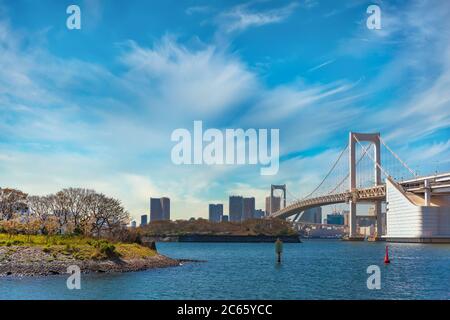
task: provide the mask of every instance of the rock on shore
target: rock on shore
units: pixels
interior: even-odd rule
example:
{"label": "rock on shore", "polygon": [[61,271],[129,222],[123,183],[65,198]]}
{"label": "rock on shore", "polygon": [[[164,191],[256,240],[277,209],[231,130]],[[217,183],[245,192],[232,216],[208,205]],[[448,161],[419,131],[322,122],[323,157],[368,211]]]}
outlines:
{"label": "rock on shore", "polygon": [[99,260],[80,260],[70,255],[48,253],[38,247],[14,246],[8,247],[0,247],[0,276],[43,276],[59,274],[66,274],[68,266],[75,265],[79,266],[82,273],[99,272],[106,273],[139,271],[154,268],[170,267],[180,265],[180,261],[158,254],[143,258],[127,259],[115,258]]}

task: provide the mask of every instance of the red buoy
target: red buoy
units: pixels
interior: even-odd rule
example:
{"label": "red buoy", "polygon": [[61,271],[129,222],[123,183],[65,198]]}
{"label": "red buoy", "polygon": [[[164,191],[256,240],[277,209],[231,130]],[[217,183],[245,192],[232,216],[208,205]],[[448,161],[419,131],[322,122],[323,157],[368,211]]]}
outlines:
{"label": "red buoy", "polygon": [[385,264],[389,264],[390,262],[388,250],[388,246],[386,244],[385,255],[384,262]]}

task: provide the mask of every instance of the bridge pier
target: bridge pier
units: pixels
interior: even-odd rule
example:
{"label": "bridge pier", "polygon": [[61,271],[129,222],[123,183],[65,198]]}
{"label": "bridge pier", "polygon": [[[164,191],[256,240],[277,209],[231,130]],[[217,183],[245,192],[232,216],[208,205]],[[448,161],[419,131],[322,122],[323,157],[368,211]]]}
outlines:
{"label": "bridge pier", "polygon": [[274,190],[281,190],[283,193],[283,208],[286,208],[286,184],[282,185],[273,185],[272,183],[271,187],[270,204],[270,214],[272,214],[273,213],[272,200],[274,197]]}
{"label": "bridge pier", "polygon": [[375,201],[375,209],[376,223],[376,227],[377,239],[379,239],[382,237],[383,233],[383,226],[381,216],[382,212],[381,211],[381,201]]}
{"label": "bridge pier", "polygon": [[356,235],[357,224],[356,221],[356,202],[350,199],[349,204],[349,238],[354,238]]}
{"label": "bridge pier", "polygon": [[[374,133],[370,134],[350,132],[349,135],[349,172],[350,176],[349,183],[349,190],[353,191],[357,189],[356,182],[356,143],[359,141],[366,141],[371,143],[375,146],[374,151],[374,158],[375,162],[374,167],[375,185],[381,185],[381,171],[379,166],[381,165],[381,158],[380,133]],[[349,238],[351,239],[356,237],[356,231],[357,227],[356,220],[356,205],[357,199],[352,199],[349,203],[350,208],[349,219]],[[381,231],[381,202],[377,201],[375,203],[375,211],[377,219],[377,234],[379,229]]]}

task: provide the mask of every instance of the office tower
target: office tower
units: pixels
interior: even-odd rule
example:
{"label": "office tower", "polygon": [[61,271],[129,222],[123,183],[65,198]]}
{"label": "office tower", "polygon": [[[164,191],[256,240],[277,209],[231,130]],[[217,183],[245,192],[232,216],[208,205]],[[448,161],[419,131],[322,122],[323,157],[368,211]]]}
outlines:
{"label": "office tower", "polygon": [[141,227],[147,225],[147,215],[145,214],[143,215],[141,215],[141,221],[140,225]]}
{"label": "office tower", "polygon": [[234,222],[236,222],[241,221],[243,214],[243,197],[241,196],[230,196],[229,199],[229,221]]}
{"label": "office tower", "polygon": [[137,224],[135,220],[131,221],[131,226],[132,228],[136,228],[137,226]]}
{"label": "office tower", "polygon": [[156,221],[169,220],[170,220],[170,199],[166,197],[161,197],[163,198],[150,198],[150,222]]}
{"label": "office tower", "polygon": [[270,214],[279,210],[280,210],[281,202],[281,197],[274,196],[272,199],[272,213],[270,210],[271,201],[270,196],[267,196],[265,201],[266,211],[266,215],[270,215]]}
{"label": "office tower", "polygon": [[170,219],[170,199],[166,197],[162,197],[164,198],[161,198],[162,207],[163,215],[163,220],[169,221]]}
{"label": "office tower", "polygon": [[209,204],[209,221],[214,222],[219,222],[222,220],[223,212],[223,204]]}
{"label": "office tower", "polygon": [[251,197],[247,198],[243,198],[243,208],[242,221],[254,218],[255,210],[255,199],[254,197]]}
{"label": "office tower", "polygon": [[229,216],[227,215],[223,215],[221,218],[221,222],[228,222],[229,220]]}
{"label": "office tower", "polygon": [[300,222],[313,223],[321,224],[322,222],[322,208],[320,207],[315,207],[317,208],[313,208],[305,210],[303,214],[301,216],[298,221]]}
{"label": "office tower", "polygon": [[344,225],[344,217],[343,215],[334,213],[335,214],[328,214],[327,217],[327,224],[334,225]]}

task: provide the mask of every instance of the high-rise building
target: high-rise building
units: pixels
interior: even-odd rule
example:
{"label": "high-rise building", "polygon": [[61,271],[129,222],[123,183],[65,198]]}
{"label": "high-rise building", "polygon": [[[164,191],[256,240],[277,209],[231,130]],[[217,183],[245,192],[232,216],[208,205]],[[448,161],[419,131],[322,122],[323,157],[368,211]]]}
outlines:
{"label": "high-rise building", "polygon": [[223,204],[209,204],[209,221],[214,222],[219,222],[222,220],[223,212]]}
{"label": "high-rise building", "polygon": [[228,222],[229,220],[229,216],[227,215],[223,215],[221,218],[221,222]]}
{"label": "high-rise building", "polygon": [[131,222],[131,226],[132,228],[136,228],[137,224],[135,220],[132,220]]}
{"label": "high-rise building", "polygon": [[170,220],[170,199],[166,197],[161,197],[163,198],[150,198],[150,222],[155,221]]}
{"label": "high-rise building", "polygon": [[170,219],[170,199],[166,197],[162,197],[164,198],[161,198],[163,213],[163,219],[169,221]]}
{"label": "high-rise building", "polygon": [[242,220],[244,204],[243,206],[243,197],[241,196],[230,196],[229,199],[229,221],[233,222],[237,222]]}
{"label": "high-rise building", "polygon": [[322,208],[320,207],[314,207],[316,208],[307,209],[302,215],[299,220],[299,222],[314,223],[321,224],[322,222]]}
{"label": "high-rise building", "polygon": [[145,214],[143,215],[141,215],[141,221],[140,225],[141,227],[147,225],[148,220],[147,219],[147,215]]}
{"label": "high-rise building", "polygon": [[344,216],[340,214],[332,213],[334,214],[328,214],[327,217],[327,224],[334,225],[344,225]]}
{"label": "high-rise building", "polygon": [[[265,200],[265,205],[266,215],[270,215],[270,214],[279,210],[280,210],[281,204],[281,197],[274,196],[271,200],[271,198],[269,195]],[[270,210],[271,206],[271,202],[272,204],[272,211]]]}
{"label": "high-rise building", "polygon": [[255,199],[254,197],[251,197],[247,198],[243,198],[243,208],[242,221],[254,218],[255,210]]}

